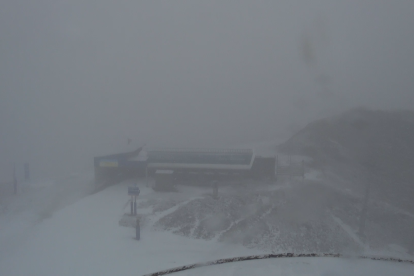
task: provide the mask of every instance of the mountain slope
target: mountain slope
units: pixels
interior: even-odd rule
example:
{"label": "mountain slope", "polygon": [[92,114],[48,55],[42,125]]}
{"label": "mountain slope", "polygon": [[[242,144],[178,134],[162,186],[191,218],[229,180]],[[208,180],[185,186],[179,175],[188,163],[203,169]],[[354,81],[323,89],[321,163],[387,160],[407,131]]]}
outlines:
{"label": "mountain slope", "polygon": [[332,173],[345,181],[350,187],[359,192],[363,191],[366,184],[372,184],[372,193],[380,199],[398,207],[414,213],[414,204],[412,200],[414,193],[414,111],[377,111],[362,109],[355,109],[335,117],[321,120],[310,124],[284,143],[279,146],[279,151],[286,154],[298,154],[307,156],[312,158],[311,166],[316,169]]}

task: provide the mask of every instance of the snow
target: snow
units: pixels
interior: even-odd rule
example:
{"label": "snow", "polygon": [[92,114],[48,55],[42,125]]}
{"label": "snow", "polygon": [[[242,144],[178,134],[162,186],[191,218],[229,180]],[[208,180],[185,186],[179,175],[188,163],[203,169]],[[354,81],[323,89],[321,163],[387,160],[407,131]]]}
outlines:
{"label": "snow", "polygon": [[[180,193],[155,193],[142,182],[138,183],[141,193],[138,199],[138,214],[147,214],[152,211],[149,205],[154,198],[165,197],[188,197],[177,205],[157,212],[142,224],[140,241],[135,241],[135,229],[119,226],[119,220],[124,216],[125,203],[128,199],[127,188],[132,182],[126,181],[95,194],[87,196],[71,204],[67,205],[35,223],[22,213],[17,219],[1,220],[7,224],[0,227],[0,276],[17,275],[141,275],[183,265],[232,257],[265,253],[258,250],[245,248],[243,246],[219,242],[215,239],[208,241],[179,236],[167,231],[157,231],[153,226],[159,219],[170,214],[190,201],[198,199],[206,191],[191,187]],[[364,260],[323,258],[319,259],[305,258],[292,259],[264,260],[225,264],[185,271],[174,275],[414,275],[414,265]],[[12,236],[20,241],[3,248],[13,230],[18,232]]]}
{"label": "snow", "polygon": [[333,275],[339,276],[344,275],[374,275],[378,276],[385,275],[396,275],[400,276],[409,275],[413,275],[414,270],[412,264],[399,264],[369,260],[349,259],[327,258],[295,258],[291,259],[272,259],[248,261],[208,266],[175,273],[173,275],[179,276],[196,275],[200,276],[215,275],[235,275],[242,276],[263,275],[267,276],[288,275],[293,275],[297,276],[306,275],[324,275],[328,276]]}
{"label": "snow", "polygon": [[[124,275],[134,274],[139,275],[179,265],[225,257],[237,256],[241,254],[255,254],[259,251],[244,248],[240,246],[216,243],[185,238],[166,232],[154,231],[151,225],[144,225],[141,230],[141,241],[134,240],[135,234],[135,229],[118,226],[118,222],[123,213],[123,208],[127,195],[127,188],[130,183],[126,182],[108,188],[96,194],[87,197],[54,213],[52,217],[32,227],[31,231],[27,232],[23,245],[8,254],[3,254],[0,263],[0,275]],[[153,192],[140,182],[141,195],[139,201],[144,199]]]}

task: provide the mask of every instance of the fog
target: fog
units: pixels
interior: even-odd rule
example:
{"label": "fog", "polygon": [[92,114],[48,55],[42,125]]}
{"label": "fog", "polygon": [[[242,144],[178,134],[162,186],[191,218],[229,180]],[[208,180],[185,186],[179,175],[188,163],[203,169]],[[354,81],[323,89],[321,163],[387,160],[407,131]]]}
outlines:
{"label": "fog", "polygon": [[[310,121],[360,106],[376,109],[412,109],[414,101],[414,56],[411,51],[414,47],[414,2],[410,0],[389,1],[385,0],[347,1],[312,0],[294,1],[106,1],[51,1],[0,1],[0,164],[30,162],[35,177],[47,177],[92,169],[94,156],[122,151],[143,145],[193,147],[218,147],[264,141],[283,141]],[[127,138],[132,141],[128,147]]]}

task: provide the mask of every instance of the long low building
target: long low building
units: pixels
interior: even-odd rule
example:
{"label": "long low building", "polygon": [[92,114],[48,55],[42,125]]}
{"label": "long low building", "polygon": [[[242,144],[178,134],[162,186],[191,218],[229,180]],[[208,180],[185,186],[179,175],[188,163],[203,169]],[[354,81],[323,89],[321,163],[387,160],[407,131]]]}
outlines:
{"label": "long low building", "polygon": [[152,148],[146,149],[140,148],[132,152],[96,157],[94,161],[95,169],[95,179],[98,186],[107,186],[127,178],[155,176],[157,170],[171,170],[175,176],[198,177],[203,177],[216,178],[226,176],[229,178],[233,177],[262,178],[274,179],[275,173],[275,157],[261,157],[256,155],[254,149],[199,149],[165,148]]}
{"label": "long low building", "polygon": [[177,169],[191,169],[214,170],[250,170],[252,166],[255,156],[254,151],[250,149],[174,149],[163,148],[159,149],[150,149],[148,152],[148,168]]}

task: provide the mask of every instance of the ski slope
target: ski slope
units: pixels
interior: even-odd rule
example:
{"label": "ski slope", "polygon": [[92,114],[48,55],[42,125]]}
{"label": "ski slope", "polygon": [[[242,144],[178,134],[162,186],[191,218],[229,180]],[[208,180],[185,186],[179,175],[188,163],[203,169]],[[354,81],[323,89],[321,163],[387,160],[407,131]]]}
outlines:
{"label": "ski slope", "polygon": [[[119,222],[127,210],[123,210],[128,199],[127,188],[130,182],[124,182],[82,199],[55,212],[50,216],[34,224],[25,224],[31,227],[20,233],[21,241],[18,246],[7,252],[3,252],[0,259],[0,275],[100,275],[142,275],[183,265],[233,257],[266,253],[236,245],[188,238],[176,235],[166,231],[156,231],[152,225],[163,216],[172,211],[167,209],[158,213],[143,223],[140,242],[134,239],[135,233],[134,229],[120,226]],[[289,259],[252,261],[199,268],[182,272],[176,275],[392,275],[414,275],[414,265],[351,259],[333,259],[327,258],[317,259],[307,258],[305,259]],[[169,196],[154,192],[143,183],[139,183],[141,192],[138,213],[151,213],[151,208],[141,203],[150,202],[155,197]],[[190,187],[184,194],[189,199],[199,197],[202,191]]]}
{"label": "ski slope", "polygon": [[[135,229],[119,226],[119,221],[124,213],[123,207],[128,199],[127,192],[127,186],[131,183],[125,182],[84,198],[79,201],[56,212],[49,218],[33,226],[30,232],[26,230],[23,243],[15,250],[10,250],[10,254],[3,254],[0,260],[0,275],[101,275],[139,275],[191,262],[197,262],[219,258],[237,256],[241,254],[255,254],[259,251],[246,249],[240,246],[235,246],[185,238],[166,232],[152,231],[151,225],[144,225],[141,230],[141,241],[134,240]],[[140,200],[144,200],[153,191],[140,184],[141,191]]]}

